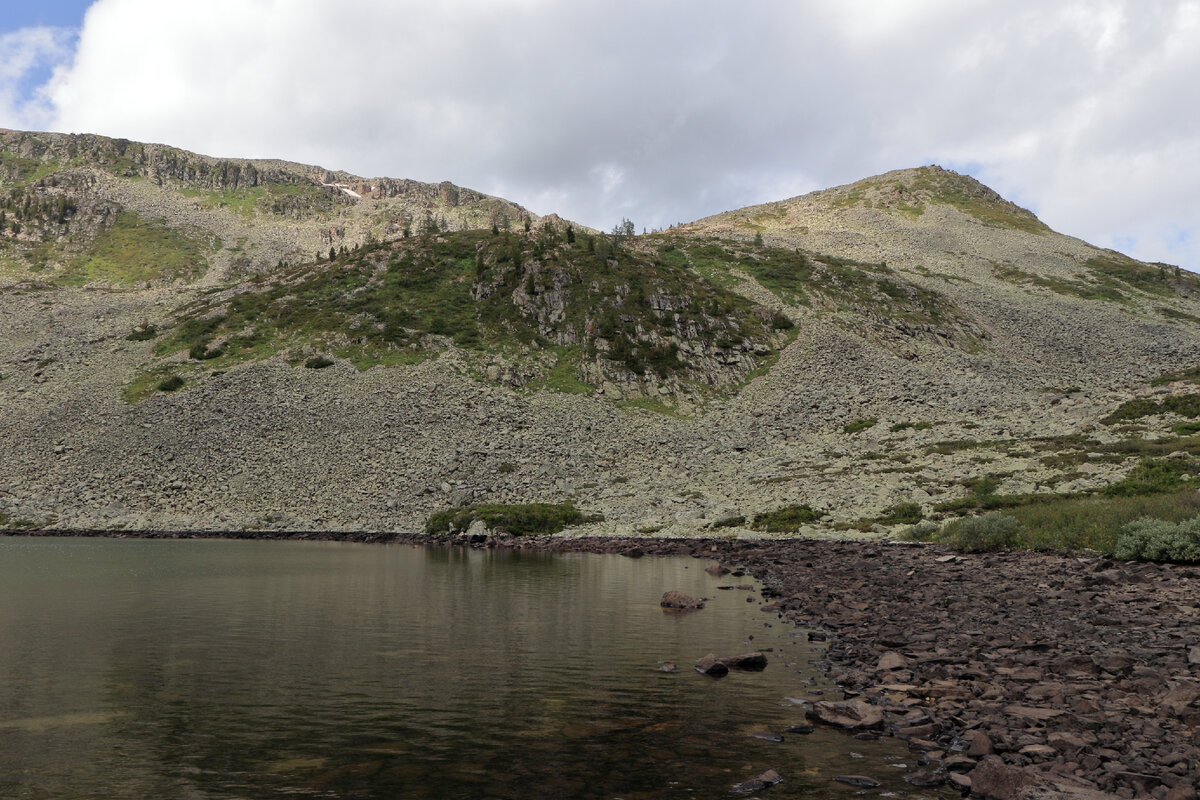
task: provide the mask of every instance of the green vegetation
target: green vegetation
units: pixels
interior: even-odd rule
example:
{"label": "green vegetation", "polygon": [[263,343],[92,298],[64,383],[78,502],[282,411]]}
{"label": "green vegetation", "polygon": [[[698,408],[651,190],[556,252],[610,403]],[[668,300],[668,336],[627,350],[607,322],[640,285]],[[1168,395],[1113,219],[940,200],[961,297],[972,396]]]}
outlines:
{"label": "green vegetation", "polygon": [[[425,235],[333,253],[330,259],[284,269],[203,298],[184,308],[155,349],[160,358],[182,350],[229,364],[268,357],[285,349],[325,350],[364,369],[379,364],[412,364],[435,354],[452,342],[460,350],[507,354],[533,374],[527,388],[587,394],[595,389],[582,376],[615,375],[652,384],[671,379],[702,397],[735,390],[747,373],[771,358],[776,347],[789,336],[767,310],[678,266],[644,254],[623,237],[588,246],[584,236],[571,243],[550,227],[524,233],[470,231]],[[744,352],[714,377],[706,348],[716,355]],[[679,346],[686,341],[699,342],[701,351]],[[553,353],[553,360],[530,355],[536,351]]]}
{"label": "green vegetation", "polygon": [[1021,524],[1015,517],[994,513],[983,516],[954,520],[946,524],[937,535],[936,539],[961,552],[988,552],[1013,549],[1018,546]]}
{"label": "green vegetation", "polygon": [[1012,267],[994,266],[993,271],[998,278],[1014,284],[1032,284],[1065,296],[1071,296],[1089,300],[1128,302],[1129,298],[1116,287],[1110,284],[1099,285],[1075,279],[1068,279],[1038,275]]}
{"label": "green vegetation", "polygon": [[738,527],[744,525],[746,521],[745,517],[741,515],[734,515],[717,520],[712,523],[710,527],[717,529],[734,527]]}
{"label": "green vegetation", "polygon": [[178,375],[174,375],[161,381],[156,386],[156,390],[164,392],[173,392],[182,388],[185,384],[184,379]]}
{"label": "green vegetation", "polygon": [[68,285],[80,285],[95,281],[126,285],[197,278],[207,270],[207,254],[212,248],[212,242],[197,236],[189,236],[158,221],[147,220],[131,212],[121,212],[109,230],[99,236],[86,253],[73,262],[59,278],[59,282]]}
{"label": "green vegetation", "polygon": [[1122,526],[1112,555],[1118,558],[1128,560],[1146,560],[1191,563],[1200,562],[1200,516],[1177,523],[1149,518],[1139,519]]}
{"label": "green vegetation", "polygon": [[309,369],[322,369],[335,365],[333,360],[321,355],[309,357],[304,363],[304,366]]}
{"label": "green vegetation", "polygon": [[1108,425],[1140,419],[1145,417],[1168,413],[1172,413],[1192,419],[1200,416],[1200,392],[1191,394],[1167,396],[1160,401],[1155,401],[1148,398],[1137,398],[1121,404],[1114,412],[1100,420],[1102,424]]}
{"label": "green vegetation", "polygon": [[847,434],[856,434],[875,426],[878,421],[875,417],[856,420],[846,424],[842,427],[842,431]]}
{"label": "green vegetation", "polygon": [[465,532],[475,520],[482,520],[491,532],[515,535],[554,534],[569,526],[604,521],[601,515],[585,515],[570,504],[528,504],[516,505],[478,504],[442,511],[430,517],[426,525],[426,533],[433,534]]}
{"label": "green vegetation", "polygon": [[918,177],[912,186],[914,193],[927,195],[930,202],[949,205],[991,227],[1014,229],[1036,234],[1048,233],[1050,229],[1031,212],[1003,199],[982,185],[967,177],[930,167],[919,169]]}
{"label": "green vegetation", "polygon": [[885,510],[875,521],[881,524],[889,525],[904,524],[915,524],[921,521],[923,517],[923,511],[918,503],[906,502],[893,505]]}
{"label": "green vegetation", "polygon": [[770,532],[797,532],[801,525],[814,522],[820,518],[821,513],[816,511],[806,504],[799,504],[784,507],[773,511],[756,514],[753,519],[750,527],[755,530]]}
{"label": "green vegetation", "polygon": [[128,341],[148,341],[157,337],[158,333],[156,326],[149,324],[143,324],[134,328],[132,332],[125,337]]}
{"label": "green vegetation", "polygon": [[[1039,275],[1008,266],[993,266],[993,272],[998,278],[1016,284],[1033,284],[1063,295],[1085,299],[1129,303],[1131,299],[1130,292],[1159,296],[1191,296],[1200,290],[1200,279],[1189,273],[1171,270],[1165,265],[1147,265],[1114,252],[1090,258],[1083,263],[1081,273],[1072,278],[1065,278]],[[1197,317],[1160,306],[1157,311],[1170,318],[1200,321]]]}
{"label": "green vegetation", "polygon": [[928,422],[902,422],[891,425],[889,431],[893,433],[899,432],[910,429],[916,431],[926,430],[932,427],[934,423]]}
{"label": "green vegetation", "polygon": [[0,530],[29,530],[39,528],[38,522],[25,518],[14,518],[0,510]]}

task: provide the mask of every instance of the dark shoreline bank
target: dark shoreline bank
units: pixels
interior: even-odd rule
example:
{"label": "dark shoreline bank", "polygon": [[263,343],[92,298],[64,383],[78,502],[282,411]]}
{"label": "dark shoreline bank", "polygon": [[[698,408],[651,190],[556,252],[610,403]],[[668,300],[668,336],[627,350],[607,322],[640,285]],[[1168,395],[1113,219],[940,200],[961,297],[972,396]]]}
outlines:
{"label": "dark shoreline bank", "polygon": [[971,781],[973,797],[1151,797],[1167,800],[1193,799],[1200,780],[1200,570],[1186,566],[1115,562],[1100,557],[1017,553],[959,555],[940,547],[842,541],[695,539],[428,536],[423,534],[225,532],[12,531],[8,535],[173,539],[207,538],[382,543],[708,558],[728,569],[742,569],[764,582],[764,611],[828,635],[827,672],[851,696],[861,697],[888,710],[886,727],[923,754],[922,774],[961,787]]}

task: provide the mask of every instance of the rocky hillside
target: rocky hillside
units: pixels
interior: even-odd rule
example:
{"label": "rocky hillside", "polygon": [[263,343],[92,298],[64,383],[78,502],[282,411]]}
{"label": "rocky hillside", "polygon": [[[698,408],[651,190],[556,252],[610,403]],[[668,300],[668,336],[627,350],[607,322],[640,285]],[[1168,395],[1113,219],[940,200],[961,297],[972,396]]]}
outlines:
{"label": "rocky hillside", "polygon": [[414,530],[433,512],[470,502],[570,502],[606,518],[596,532],[749,535],[756,516],[784,508],[808,534],[887,533],[913,521],[1064,498],[1084,502],[1150,472],[1175,487],[1200,472],[1195,376],[1200,354],[1200,281],[1175,267],[1142,263],[1062,235],[968,177],[932,167],[901,171],[793,199],[722,214],[658,234],[609,236],[458,187],[352,176],[281,162],[212,159],[169,148],[93,137],[5,132],[0,134],[0,394],[7,436],[0,438],[0,524],[90,528]]}
{"label": "rocky hillside", "polygon": [[283,161],[215,159],[166,146],[95,136],[19,132],[0,129],[0,215],[0,270],[33,270],[45,281],[79,285],[95,280],[113,284],[144,287],[181,278],[217,283],[242,275],[262,273],[283,264],[302,263],[335,249],[388,240],[437,226],[440,230],[472,229],[496,224],[505,230],[539,218],[520,206],[445,182],[433,184],[383,178],[371,179]]}

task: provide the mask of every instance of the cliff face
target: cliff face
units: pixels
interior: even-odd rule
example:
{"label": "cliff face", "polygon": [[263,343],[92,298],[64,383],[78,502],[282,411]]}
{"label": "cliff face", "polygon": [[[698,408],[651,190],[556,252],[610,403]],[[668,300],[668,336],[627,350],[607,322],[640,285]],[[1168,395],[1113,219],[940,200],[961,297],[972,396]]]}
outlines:
{"label": "cliff face", "polygon": [[[986,476],[1003,493],[1087,492],[1122,478],[1149,448],[1176,448],[1192,465],[1192,440],[1169,441],[1193,390],[1187,378],[1200,357],[1200,283],[1186,271],[1136,261],[1059,234],[970,178],[929,166],[721,215],[650,236],[610,237],[453,185],[364,177],[276,161],[212,159],[168,147],[85,136],[0,132],[0,401],[6,433],[0,440],[0,523],[112,528],[221,528],[418,529],[426,515],[455,503],[570,500],[607,516],[604,532],[737,532],[736,518],[799,502],[818,510],[813,533],[886,518],[888,507],[912,502],[934,517]],[[1149,413],[1113,421],[1113,412],[1137,396]]]}

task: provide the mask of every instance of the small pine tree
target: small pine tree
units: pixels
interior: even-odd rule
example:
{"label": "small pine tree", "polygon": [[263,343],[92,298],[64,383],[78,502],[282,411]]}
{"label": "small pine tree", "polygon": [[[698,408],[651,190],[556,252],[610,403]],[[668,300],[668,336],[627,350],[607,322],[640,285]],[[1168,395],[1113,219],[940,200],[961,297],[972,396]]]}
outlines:
{"label": "small pine tree", "polygon": [[328,256],[329,260],[332,261],[336,259],[336,253],[335,248],[331,246]]}
{"label": "small pine tree", "polygon": [[566,230],[566,241],[570,244],[574,244],[575,240],[575,233],[572,225],[568,223]]}
{"label": "small pine tree", "polygon": [[754,245],[757,247],[762,247],[764,243],[761,231],[757,231],[755,235],[754,240]]}

